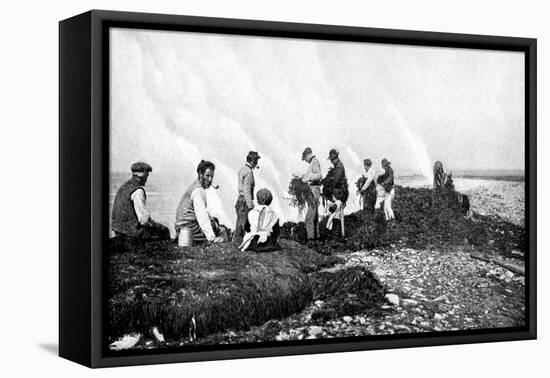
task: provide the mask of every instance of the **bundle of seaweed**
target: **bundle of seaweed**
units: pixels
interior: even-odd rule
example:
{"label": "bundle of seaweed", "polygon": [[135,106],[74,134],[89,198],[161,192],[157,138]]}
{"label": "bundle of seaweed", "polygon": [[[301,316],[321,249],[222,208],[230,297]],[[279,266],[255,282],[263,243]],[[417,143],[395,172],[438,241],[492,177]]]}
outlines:
{"label": "bundle of seaweed", "polygon": [[325,178],[321,180],[322,188],[322,194],[325,199],[330,200],[334,197],[336,199],[346,203],[349,197],[349,187],[347,177],[344,175],[339,178],[335,176],[335,171],[334,167],[331,167],[328,172]]}
{"label": "bundle of seaweed", "polygon": [[303,309],[312,299],[311,282],[306,273],[337,263],[339,259],[321,255],[296,243],[282,241],[284,249],[278,252],[259,254],[239,251],[232,243],[180,249],[172,242],[153,242],[133,244],[115,238],[110,241],[109,298],[109,337],[113,339],[132,332],[145,333],[152,327],[157,327],[167,340],[180,340],[195,332],[197,336],[228,330],[243,330],[271,319],[284,317]]}
{"label": "bundle of seaweed", "polygon": [[313,197],[313,194],[308,184],[298,177],[293,177],[289,184],[288,192],[290,196],[288,199],[291,206],[296,207],[301,214],[304,211],[307,203],[311,201]]}
{"label": "bundle of seaweed", "polygon": [[[340,251],[350,250],[369,249],[393,245],[400,245],[414,248],[447,247],[453,245],[476,245],[506,255],[515,249],[525,251],[525,229],[498,217],[492,217],[475,214],[469,217],[464,216],[464,211],[460,193],[452,190],[436,190],[395,186],[395,196],[392,204],[396,220],[387,223],[381,209],[370,215],[362,211],[345,216],[346,238],[340,242]],[[300,224],[284,224],[281,235],[303,243]],[[321,221],[321,235],[327,236]]]}
{"label": "bundle of seaweed", "polygon": [[361,189],[364,185],[368,179],[363,175],[359,177],[355,184],[357,191],[357,193],[359,193]]}

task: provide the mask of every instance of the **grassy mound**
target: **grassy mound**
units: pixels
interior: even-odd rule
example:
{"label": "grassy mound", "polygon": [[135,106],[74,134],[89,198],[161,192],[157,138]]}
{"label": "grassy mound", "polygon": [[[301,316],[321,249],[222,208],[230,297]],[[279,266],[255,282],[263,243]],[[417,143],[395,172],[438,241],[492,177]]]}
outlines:
{"label": "grassy mound", "polygon": [[[199,336],[227,330],[243,330],[271,319],[281,318],[300,311],[312,300],[312,283],[307,273],[335,264],[339,259],[332,256],[323,256],[296,243],[281,241],[283,251],[259,254],[240,251],[231,243],[183,249],[179,249],[173,242],[152,242],[135,244],[112,238],[109,245],[110,257],[109,284],[109,335],[112,340],[125,334],[134,332],[147,333],[155,325],[167,339],[177,340],[188,337],[191,329]],[[196,330],[192,329],[192,317],[195,321]]]}
{"label": "grassy mound", "polygon": [[[420,188],[408,188],[396,186],[394,200],[392,204],[396,219],[390,223],[386,223],[382,210],[377,210],[373,215],[359,211],[345,217],[346,236],[345,240],[331,240],[333,250],[335,242],[340,250],[349,250],[370,249],[392,245],[401,245],[413,248],[442,247],[453,245],[477,245],[507,255],[514,249],[525,251],[525,232],[523,228],[497,217],[491,217],[475,214],[470,217],[464,216],[462,205],[456,191],[438,191]],[[305,226],[301,223],[286,223],[282,228],[282,236],[296,241],[305,242]],[[327,239],[331,239],[324,226],[325,221],[321,221],[321,236]]]}

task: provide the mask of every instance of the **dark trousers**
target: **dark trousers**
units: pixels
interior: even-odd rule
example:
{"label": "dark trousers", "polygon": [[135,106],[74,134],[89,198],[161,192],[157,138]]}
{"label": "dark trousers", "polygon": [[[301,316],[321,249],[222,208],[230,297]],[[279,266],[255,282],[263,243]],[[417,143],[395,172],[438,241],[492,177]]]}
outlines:
{"label": "dark trousers", "polygon": [[362,194],[363,204],[363,210],[371,215],[374,211],[374,209],[376,201],[376,193],[374,189],[369,188]]}
{"label": "dark trousers", "polygon": [[128,239],[139,240],[171,240],[169,228],[159,223],[155,222],[152,222],[149,224],[139,226],[137,234],[132,236],[128,235],[122,234],[115,232],[116,236],[120,236],[124,237]]}
{"label": "dark trousers", "polygon": [[279,235],[280,237],[280,227],[278,221],[273,227],[272,231],[270,235],[264,243],[258,243],[259,236],[254,236],[254,237],[247,248],[247,250],[251,251],[260,252],[268,252],[277,250],[281,249],[278,243]]}
{"label": "dark trousers", "polygon": [[247,205],[245,200],[243,196],[239,196],[235,206],[237,218],[236,223],[235,230],[233,236],[232,241],[236,243],[241,244],[243,240],[244,234],[250,230],[250,225],[248,219],[248,214],[250,210]]}
{"label": "dark trousers", "polygon": [[140,227],[140,238],[147,240],[170,240],[170,232],[168,227],[156,222],[151,222],[153,223]]}
{"label": "dark trousers", "polygon": [[305,218],[306,232],[308,240],[314,240],[320,238],[319,221],[319,216],[318,209],[321,195],[320,190],[320,186],[314,185],[309,186],[313,195],[307,199],[307,208]]}

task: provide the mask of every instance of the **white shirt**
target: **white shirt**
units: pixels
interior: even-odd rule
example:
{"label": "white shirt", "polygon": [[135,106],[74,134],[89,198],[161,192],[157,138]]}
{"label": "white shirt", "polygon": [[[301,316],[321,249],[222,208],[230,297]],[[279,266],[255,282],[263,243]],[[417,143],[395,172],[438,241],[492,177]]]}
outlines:
{"label": "white shirt", "polygon": [[371,167],[367,170],[366,175],[367,181],[366,179],[365,183],[361,189],[361,191],[363,191],[367,189],[376,176],[376,174],[373,168]]}
{"label": "white shirt", "polygon": [[145,193],[143,188],[139,188],[139,189],[134,191],[131,196],[131,199],[133,202],[135,212],[138,218],[138,222],[142,225],[146,224],[150,218],[150,214],[146,207],[146,198]]}
{"label": "white shirt", "polygon": [[192,191],[191,196],[191,200],[192,200],[196,218],[203,233],[208,241],[211,241],[216,238],[215,234],[212,228],[210,217],[207,210],[207,205],[206,194],[203,188],[197,188]]}
{"label": "white shirt", "polygon": [[244,235],[242,244],[238,247],[243,251],[249,246],[254,236],[259,235],[258,243],[265,243],[272,232],[274,225],[279,222],[277,215],[272,209],[265,205],[258,205],[251,210],[248,215],[251,231]]}

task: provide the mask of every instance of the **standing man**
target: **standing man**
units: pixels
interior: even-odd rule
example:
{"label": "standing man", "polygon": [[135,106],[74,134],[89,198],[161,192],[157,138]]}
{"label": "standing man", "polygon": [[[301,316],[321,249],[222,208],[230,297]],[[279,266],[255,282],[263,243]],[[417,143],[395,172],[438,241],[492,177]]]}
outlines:
{"label": "standing man", "polygon": [[347,180],[343,163],[339,160],[339,152],[335,149],[330,149],[328,158],[334,166],[329,171],[323,182],[323,194],[328,203],[328,207],[330,214],[327,221],[326,228],[332,231],[333,229],[333,220],[339,220],[341,230],[340,235],[334,235],[336,236],[345,237],[344,216],[344,210],[349,194]]}
{"label": "standing man", "polygon": [[250,151],[246,158],[246,164],[238,171],[238,198],[235,206],[237,218],[236,223],[235,230],[232,241],[240,245],[246,232],[250,231],[250,227],[248,219],[248,212],[254,208],[254,192],[255,182],[253,170],[254,168],[258,168],[258,161],[260,157],[258,153],[254,151]]}
{"label": "standing man", "polygon": [[197,167],[197,179],[187,190],[182,197],[177,209],[175,226],[178,237],[178,246],[183,247],[192,246],[197,243],[206,242],[204,241],[216,243],[223,242],[222,231],[215,220],[208,215],[207,206],[206,190],[211,186],[213,180],[215,169],[215,165],[209,161],[202,160]]}
{"label": "standing man", "polygon": [[307,209],[305,219],[306,230],[308,241],[318,240],[320,236],[319,225],[319,215],[318,210],[321,194],[321,183],[322,175],[320,163],[319,161],[313,153],[311,147],[304,148],[302,155],[302,160],[307,162],[309,164],[307,172],[302,177],[302,181],[308,183],[312,196],[308,197],[307,204]]}
{"label": "standing man", "polygon": [[394,197],[395,193],[394,186],[394,175],[393,170],[390,165],[391,163],[385,157],[381,162],[382,168],[384,169],[384,173],[377,178],[378,184],[382,187],[383,191],[384,203],[384,211],[386,220],[389,221],[394,219],[394,214],[392,208],[392,201]]}
{"label": "standing man", "polygon": [[376,200],[376,193],[375,188],[376,184],[375,182],[376,174],[372,165],[372,161],[369,159],[364,159],[364,168],[366,172],[366,180],[364,184],[360,190],[361,195],[363,198],[363,210],[370,214],[374,212],[374,208]]}
{"label": "standing man", "polygon": [[170,233],[167,227],[154,221],[151,217],[146,205],[146,193],[144,187],[152,168],[149,164],[142,162],[135,162],[131,166],[132,177],[118,189],[114,200],[112,212],[112,228],[116,235],[127,237],[132,239],[149,240],[170,240]]}

